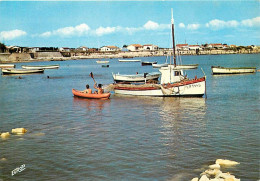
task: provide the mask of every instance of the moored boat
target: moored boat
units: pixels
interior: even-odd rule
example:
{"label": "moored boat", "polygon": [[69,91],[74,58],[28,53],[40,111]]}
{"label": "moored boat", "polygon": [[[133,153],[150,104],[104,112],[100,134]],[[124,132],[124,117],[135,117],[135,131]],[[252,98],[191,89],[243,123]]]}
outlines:
{"label": "moored boat", "polygon": [[73,95],[78,97],[92,99],[108,99],[110,97],[111,93],[96,94],[92,93],[91,94],[87,93],[82,93],[81,91],[74,89],[72,89],[72,91]]}
{"label": "moored boat", "polygon": [[256,71],[256,67],[235,67],[231,68],[218,66],[212,66],[211,69],[212,70],[212,74],[238,74],[251,73],[255,73]]}
{"label": "moored boat", "polygon": [[152,64],[152,67],[155,68],[168,67],[169,64],[167,63],[163,63],[165,64]]}
{"label": "moored boat", "polygon": [[108,64],[104,64],[104,65],[101,66],[107,68],[110,66]]}
{"label": "moored boat", "polygon": [[182,65],[176,65],[175,69],[197,69],[198,68],[198,64],[186,64]]}
{"label": "moored boat", "polygon": [[142,60],[142,64],[141,62],[142,66],[150,65],[157,64],[156,60],[155,62],[143,61]]}
{"label": "moored boat", "polygon": [[2,73],[5,75],[10,74],[28,74],[39,73],[43,73],[44,71],[44,69],[2,69]]}
{"label": "moored boat", "polygon": [[0,64],[0,68],[15,68],[16,67],[15,64]]}
{"label": "moored boat", "polygon": [[59,67],[59,65],[22,65],[21,67],[24,69],[58,69]]}
{"label": "moored boat", "polygon": [[152,73],[134,74],[118,74],[120,73],[116,74],[112,73],[114,81],[117,82],[124,82],[128,83],[135,82],[144,82],[154,80],[154,81],[158,81],[159,77],[160,77],[160,73],[158,72],[150,72]]}
{"label": "moored boat", "polygon": [[96,63],[103,64],[110,63],[108,62],[110,61],[106,60],[101,61],[103,60],[100,60],[96,61]]}
{"label": "moored boat", "polygon": [[151,96],[172,97],[177,96],[198,97],[202,97],[206,92],[206,76],[199,78],[195,77],[194,79],[189,79],[183,75],[183,69],[177,69],[176,60],[175,50],[174,31],[174,21],[172,16],[172,26],[173,46],[173,60],[174,64],[172,66],[171,64],[166,67],[162,67],[158,70],[162,73],[161,74],[160,84],[149,83],[139,84],[122,84],[118,83],[113,85],[114,90],[116,94],[130,95],[143,96]]}
{"label": "moored boat", "polygon": [[119,62],[140,62],[142,60],[136,59],[118,59]]}

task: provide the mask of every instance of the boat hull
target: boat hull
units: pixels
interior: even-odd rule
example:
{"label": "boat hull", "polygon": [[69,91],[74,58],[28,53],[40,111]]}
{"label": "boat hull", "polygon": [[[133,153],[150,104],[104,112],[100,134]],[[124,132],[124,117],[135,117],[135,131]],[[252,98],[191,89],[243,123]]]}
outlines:
{"label": "boat hull", "polygon": [[176,65],[175,69],[197,69],[198,68],[198,64],[189,64],[185,65]]}
{"label": "boat hull", "polygon": [[2,69],[2,73],[5,75],[14,74],[28,74],[39,73],[43,73],[44,71],[44,69],[29,69],[31,70],[27,69]]}
{"label": "boat hull", "polygon": [[159,68],[164,67],[168,67],[169,64],[165,63],[166,64],[152,64],[153,68]]}
{"label": "boat hull", "polygon": [[142,60],[132,60],[122,59],[117,60],[120,62],[140,62]]}
{"label": "boat hull", "polygon": [[160,75],[162,74],[159,73],[148,73],[145,78],[144,74],[140,74],[128,75],[112,74],[113,76],[114,81],[117,82],[143,82],[152,80],[156,80],[156,81],[158,80]]}
{"label": "boat hull", "polygon": [[109,61],[96,61],[96,63],[103,64],[109,63]]}
{"label": "boat hull", "polygon": [[212,66],[211,68],[212,70],[212,74],[216,75],[219,74],[239,74],[254,73],[256,72],[256,68],[254,67],[249,67],[233,68],[228,68],[216,66]]}
{"label": "boat hull", "polygon": [[157,64],[157,62],[142,62],[142,64],[141,62],[142,66],[146,66],[150,65]]}
{"label": "boat hull", "polygon": [[13,64],[0,64],[0,68],[14,68],[17,67]]}
{"label": "boat hull", "polygon": [[59,67],[59,65],[41,65],[37,66],[29,65],[22,65],[21,67],[24,69],[58,69]]}
{"label": "boat hull", "polygon": [[206,82],[205,77],[203,77],[199,79],[190,80],[178,83],[169,84],[165,85],[156,84],[150,85],[145,86],[145,85],[140,86],[136,85],[132,86],[122,84],[122,85],[115,86],[114,90],[116,95],[117,94],[128,95],[141,96],[145,96],[166,97],[183,97],[181,96],[188,97],[201,97],[205,94]]}
{"label": "boat hull", "polygon": [[92,99],[108,99],[110,97],[111,93],[95,94],[82,93],[81,91],[74,89],[72,89],[72,92],[74,96],[83,98]]}

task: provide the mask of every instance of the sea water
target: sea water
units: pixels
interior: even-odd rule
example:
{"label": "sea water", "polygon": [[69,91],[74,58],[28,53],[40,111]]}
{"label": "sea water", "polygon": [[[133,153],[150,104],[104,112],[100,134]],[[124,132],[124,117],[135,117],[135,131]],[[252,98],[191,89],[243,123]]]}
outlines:
{"label": "sea water", "polygon": [[[181,98],[143,97],[125,96],[112,94],[109,100],[91,100],[72,97],[72,88],[83,90],[88,83],[93,89],[93,80],[89,75],[92,71],[96,82],[105,85],[113,82],[112,73],[130,74],[159,71],[149,66],[141,66],[141,62],[120,62],[116,59],[109,59],[109,68],[103,68],[93,59],[64,61],[60,62],[42,62],[16,63],[18,68],[22,65],[37,65],[60,64],[60,69],[46,69],[44,74],[25,75],[15,76],[0,76],[0,132],[10,132],[12,128],[23,127],[29,131],[23,135],[12,135],[7,139],[0,139],[0,180],[117,180],[161,180],[188,181],[197,176],[218,159],[227,159],[241,162],[236,166],[223,168],[222,171],[229,172],[244,181],[254,181],[259,180],[260,141],[259,104],[260,73],[237,75],[227,75],[215,76],[211,75],[211,65],[217,65],[231,67],[255,67],[260,68],[260,54],[246,54],[244,55],[223,55],[183,56],[181,61],[185,64],[199,64],[198,69],[184,71],[191,78],[204,76],[201,67],[207,78],[206,88],[207,98]],[[166,57],[140,57],[144,61],[156,61],[163,64]]]}

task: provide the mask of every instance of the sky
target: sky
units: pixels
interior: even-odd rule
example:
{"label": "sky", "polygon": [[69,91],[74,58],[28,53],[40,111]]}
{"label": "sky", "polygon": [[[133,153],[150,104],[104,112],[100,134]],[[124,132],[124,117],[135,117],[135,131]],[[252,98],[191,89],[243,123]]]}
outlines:
{"label": "sky", "polygon": [[172,47],[171,33],[171,7],[173,11],[176,44],[180,44],[187,43],[191,45],[197,44],[214,43],[231,44],[247,46],[248,45],[260,45],[260,1],[256,0],[210,1],[205,0],[175,1],[114,1],[0,1],[0,41],[6,45],[11,45],[31,47],[65,47],[76,48],[82,46],[99,48],[103,46],[113,45],[120,47],[124,45],[137,44],[153,44],[163,48],[168,48]]}

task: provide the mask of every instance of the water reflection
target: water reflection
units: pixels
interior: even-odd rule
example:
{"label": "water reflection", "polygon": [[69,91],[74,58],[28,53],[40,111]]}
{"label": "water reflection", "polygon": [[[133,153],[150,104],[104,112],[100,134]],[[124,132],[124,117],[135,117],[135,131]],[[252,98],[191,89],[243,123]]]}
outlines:
{"label": "water reflection", "polygon": [[98,110],[102,111],[104,107],[106,107],[107,104],[110,104],[110,99],[102,100],[104,99],[87,99],[76,97],[74,95],[74,97],[73,101],[74,105],[79,106],[83,108],[87,108],[85,109],[89,111],[94,110]]}

